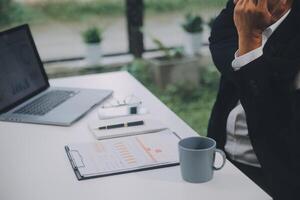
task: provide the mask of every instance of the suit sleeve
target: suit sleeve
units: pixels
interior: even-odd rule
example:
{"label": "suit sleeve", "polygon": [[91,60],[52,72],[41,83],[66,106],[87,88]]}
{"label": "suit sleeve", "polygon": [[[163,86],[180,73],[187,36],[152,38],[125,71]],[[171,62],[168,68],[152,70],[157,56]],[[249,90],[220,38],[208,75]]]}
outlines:
{"label": "suit sleeve", "polygon": [[209,39],[210,43],[210,49],[214,63],[221,74],[225,79],[235,82],[234,81],[232,63],[235,57],[234,56],[238,48],[238,38],[236,29],[233,21],[233,17],[234,5],[232,0],[230,0],[227,4],[226,8],[222,10],[218,17],[216,19],[212,28],[211,35]]}

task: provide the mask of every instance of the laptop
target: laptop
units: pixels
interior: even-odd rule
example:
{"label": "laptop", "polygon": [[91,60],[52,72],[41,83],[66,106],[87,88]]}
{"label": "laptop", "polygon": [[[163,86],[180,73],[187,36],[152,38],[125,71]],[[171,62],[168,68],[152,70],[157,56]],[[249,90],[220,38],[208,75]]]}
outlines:
{"label": "laptop", "polygon": [[106,90],[50,87],[49,82],[39,55],[36,48],[33,38],[28,25],[22,25],[17,27],[0,33],[0,121],[42,124],[68,126],[79,119],[95,106],[101,103],[112,94],[112,91]]}

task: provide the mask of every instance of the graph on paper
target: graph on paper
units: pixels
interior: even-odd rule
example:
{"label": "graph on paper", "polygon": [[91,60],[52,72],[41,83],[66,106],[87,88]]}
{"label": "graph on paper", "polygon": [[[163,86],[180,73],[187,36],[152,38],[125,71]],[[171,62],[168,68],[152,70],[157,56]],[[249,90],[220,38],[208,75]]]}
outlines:
{"label": "graph on paper", "polygon": [[126,137],[103,140],[91,143],[68,145],[73,161],[76,165],[81,175],[85,177],[129,171],[174,163],[178,163],[178,151],[177,147],[179,139],[173,132],[168,129],[160,132]]}

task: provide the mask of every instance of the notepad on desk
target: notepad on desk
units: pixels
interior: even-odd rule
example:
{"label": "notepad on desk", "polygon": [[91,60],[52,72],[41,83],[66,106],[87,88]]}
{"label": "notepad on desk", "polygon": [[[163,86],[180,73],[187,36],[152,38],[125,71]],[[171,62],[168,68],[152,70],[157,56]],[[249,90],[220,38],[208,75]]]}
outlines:
{"label": "notepad on desk", "polygon": [[67,154],[77,178],[81,180],[92,178],[125,173],[158,168],[176,165],[178,164],[178,151],[177,146],[180,138],[170,130],[168,129],[160,131],[154,133],[130,136],[126,137],[107,139],[89,143],[74,144],[68,145],[65,147]]}
{"label": "notepad on desk", "polygon": [[167,127],[161,122],[157,120],[147,117],[135,116],[131,116],[129,117],[121,117],[112,119],[98,120],[90,121],[89,125],[89,129],[97,139],[104,139],[120,137],[142,134],[148,133],[155,132],[167,129]]}

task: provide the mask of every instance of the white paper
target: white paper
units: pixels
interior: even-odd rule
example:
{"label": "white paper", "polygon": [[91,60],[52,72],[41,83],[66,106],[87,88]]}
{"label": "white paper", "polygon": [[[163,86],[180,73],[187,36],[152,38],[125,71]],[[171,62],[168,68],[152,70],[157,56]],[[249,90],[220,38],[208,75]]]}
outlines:
{"label": "white paper", "polygon": [[87,143],[68,145],[72,157],[82,177],[86,177],[98,175],[110,174],[124,171],[128,171],[155,166],[164,165],[178,162],[178,145],[179,137],[169,130],[165,130],[160,132],[148,134],[125,137],[103,140],[92,143]]}

